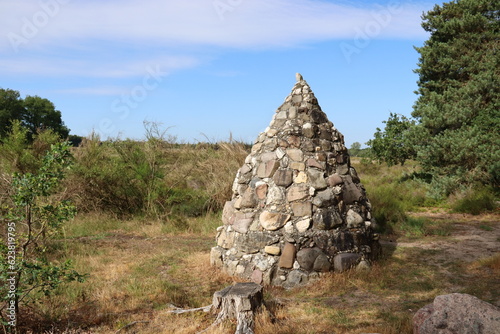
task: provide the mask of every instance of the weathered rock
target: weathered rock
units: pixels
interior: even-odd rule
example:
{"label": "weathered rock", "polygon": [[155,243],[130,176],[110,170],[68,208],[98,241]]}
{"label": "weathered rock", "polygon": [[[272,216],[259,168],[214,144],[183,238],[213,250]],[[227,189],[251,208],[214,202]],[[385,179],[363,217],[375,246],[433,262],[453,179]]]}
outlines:
{"label": "weathered rock", "polygon": [[263,211],[260,215],[259,219],[262,226],[264,228],[267,230],[272,231],[276,230],[284,226],[289,219],[290,219],[290,215],[285,214],[277,212],[275,212]]}
{"label": "weathered rock", "polygon": [[291,185],[287,192],[287,199],[290,203],[291,202],[304,199],[308,197],[309,195],[309,188],[306,184],[302,184]]}
{"label": "weathered rock", "polygon": [[264,251],[269,254],[274,255],[279,255],[281,250],[280,247],[276,246],[265,246]]}
{"label": "weathered rock", "polygon": [[302,219],[296,222],[296,226],[297,230],[299,233],[303,233],[309,229],[311,224],[311,219],[309,218],[304,218],[306,219]]}
{"label": "weathered rock", "polygon": [[297,217],[306,216],[311,216],[312,214],[312,203],[308,201],[306,202],[295,202],[291,204],[292,212],[293,210],[293,215]]}
{"label": "weathered rock", "polygon": [[283,250],[282,254],[280,257],[279,264],[278,264],[280,268],[292,268],[293,266],[294,260],[295,262],[296,249],[295,245],[292,244],[287,242],[284,247]]}
{"label": "weathered rock", "polygon": [[313,217],[313,224],[316,229],[323,230],[329,230],[334,228],[343,224],[343,221],[340,215],[335,208],[320,208],[316,210],[316,211]]}
{"label": "weathered rock", "polygon": [[304,248],[297,252],[296,257],[297,261],[299,264],[301,269],[308,271],[310,271],[313,269],[315,261],[320,254],[322,254],[321,250],[319,248],[315,247],[313,248]]}
{"label": "weathered rock", "polygon": [[331,265],[331,264],[327,256],[324,253],[320,253],[314,262],[313,266],[313,270],[319,272],[326,272],[330,271]]}
{"label": "weathered rock", "polygon": [[350,269],[356,265],[361,257],[361,255],[357,253],[342,253],[336,255],[333,260],[334,266],[334,270],[338,272],[343,272]]}
{"label": "weathered rock", "polygon": [[348,211],[346,217],[347,226],[350,228],[356,228],[360,226],[360,225],[364,223],[364,220],[362,216],[353,210],[351,209],[349,210]]}
{"label": "weathered rock", "polygon": [[454,294],[443,295],[437,296],[432,303],[420,309],[415,315],[413,319],[413,334],[496,334],[500,333],[500,308],[467,294],[452,293]]}
{"label": "weathered rock", "polygon": [[281,186],[287,187],[292,183],[293,179],[293,171],[290,169],[278,169],[275,173],[273,177],[273,179],[276,185]]}

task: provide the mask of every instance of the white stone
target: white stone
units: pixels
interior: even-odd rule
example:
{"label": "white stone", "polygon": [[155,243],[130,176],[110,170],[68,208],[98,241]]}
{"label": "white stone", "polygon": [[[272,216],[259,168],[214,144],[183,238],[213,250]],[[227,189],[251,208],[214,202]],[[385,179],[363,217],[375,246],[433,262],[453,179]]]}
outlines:
{"label": "white stone", "polygon": [[299,265],[298,261],[295,260],[293,265],[293,269],[299,269],[300,267],[300,263]]}
{"label": "white stone", "polygon": [[284,150],[281,147],[276,150],[276,155],[278,159],[282,159],[285,155],[286,154]]}
{"label": "white stone", "polygon": [[292,234],[294,231],[293,223],[290,221],[286,223],[284,227],[286,233]]}
{"label": "white stone", "polygon": [[346,215],[346,220],[348,229],[349,228],[355,228],[360,226],[364,221],[364,219],[355,211],[351,209],[349,209]]}
{"label": "white stone", "polygon": [[240,274],[244,273],[245,270],[245,266],[241,265],[237,265],[236,269],[235,273],[236,271],[236,274]]}
{"label": "white stone", "polygon": [[304,172],[302,171],[297,174],[297,176],[293,179],[294,183],[306,183],[308,179],[307,174]]}
{"label": "white stone", "polygon": [[310,187],[309,190],[309,194],[310,196],[314,196],[315,192],[315,188],[314,187]]}
{"label": "white stone", "polygon": [[297,222],[296,223],[296,227],[299,233],[303,233],[307,230],[309,229],[311,220],[310,218],[305,218],[307,219],[303,219]]}

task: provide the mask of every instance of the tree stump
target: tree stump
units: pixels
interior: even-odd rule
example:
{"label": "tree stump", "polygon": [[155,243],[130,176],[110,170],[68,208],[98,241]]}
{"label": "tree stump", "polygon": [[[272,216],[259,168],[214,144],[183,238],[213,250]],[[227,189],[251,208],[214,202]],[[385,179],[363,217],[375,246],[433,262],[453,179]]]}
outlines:
{"label": "tree stump", "polygon": [[212,309],[214,313],[218,313],[215,323],[219,323],[224,320],[230,318],[237,318],[237,326],[235,334],[253,334],[254,322],[254,314],[261,306],[263,302],[263,287],[255,283],[238,283],[234,285],[227,287],[222,290],[215,293],[213,297]]}

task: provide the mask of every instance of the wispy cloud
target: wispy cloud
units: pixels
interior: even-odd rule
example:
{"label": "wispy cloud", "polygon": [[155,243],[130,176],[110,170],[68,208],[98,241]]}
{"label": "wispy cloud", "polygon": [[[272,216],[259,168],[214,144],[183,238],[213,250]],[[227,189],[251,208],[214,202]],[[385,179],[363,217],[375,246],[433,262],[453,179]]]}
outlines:
{"label": "wispy cloud", "polygon": [[[69,75],[116,78],[140,75],[147,64],[158,64],[167,71],[192,67],[200,63],[205,48],[214,47],[242,49],[294,47],[317,41],[355,38],[358,31],[374,20],[374,14],[386,12],[389,7],[370,5],[354,6],[344,2],[317,0],[243,0],[239,1],[217,0],[152,0],[148,1],[130,0],[89,1],[67,0],[3,0],[0,4],[0,73],[6,74]],[[420,15],[424,7],[403,1],[392,1],[398,8],[397,14],[391,15],[390,21],[374,38],[424,38],[424,33],[420,27]],[[152,54],[165,56],[156,59]]]}

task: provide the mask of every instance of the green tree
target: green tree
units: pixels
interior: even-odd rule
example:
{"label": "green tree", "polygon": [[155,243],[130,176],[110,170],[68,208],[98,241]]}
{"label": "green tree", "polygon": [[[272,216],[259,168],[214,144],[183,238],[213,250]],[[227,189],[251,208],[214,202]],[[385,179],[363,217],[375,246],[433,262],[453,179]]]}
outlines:
{"label": "green tree", "polygon": [[0,138],[4,137],[9,131],[12,121],[17,120],[21,120],[24,113],[23,101],[20,97],[19,92],[14,90],[8,89],[0,89]]}
{"label": "green tree", "polygon": [[415,71],[419,75],[417,97],[412,115],[419,122],[414,133],[418,135],[415,145],[420,163],[424,170],[432,175],[435,188],[442,194],[450,193],[459,186],[476,182],[499,186],[500,152],[500,19],[500,3],[496,0],[455,0],[436,7],[423,15],[422,27],[431,35],[423,46],[415,49],[420,53],[419,66]]}
{"label": "green tree", "polygon": [[65,126],[61,116],[61,112],[55,109],[55,107],[53,103],[47,99],[36,96],[27,96],[24,100],[24,114],[22,118],[23,125],[28,128],[29,134],[31,138],[40,130],[51,129],[62,138],[66,139],[69,134],[69,129]]}
{"label": "green tree", "polygon": [[37,174],[27,173],[14,173],[12,180],[12,198],[11,204],[0,209],[0,222],[6,233],[6,242],[0,245],[0,252],[2,256],[0,262],[0,292],[4,305],[0,305],[0,314],[3,320],[13,320],[5,315],[10,306],[15,310],[16,318],[19,318],[20,305],[29,301],[34,302],[49,294],[62,283],[78,280],[82,281],[84,277],[71,269],[71,262],[58,263],[50,261],[48,249],[49,242],[60,232],[64,223],[74,216],[76,208],[68,202],[55,200],[51,196],[57,189],[61,181],[64,177],[65,171],[73,162],[68,143],[60,143],[52,146],[45,156]]}
{"label": "green tree", "polygon": [[20,96],[19,92],[11,89],[0,89],[0,138],[4,137],[11,131],[12,123],[17,120],[21,122],[22,126],[28,130],[28,141],[32,142],[38,132],[50,129],[61,138],[66,139],[69,134],[69,130],[62,120],[61,112],[55,108],[54,104],[47,99],[36,96],[26,96],[23,100]]}
{"label": "green tree", "polygon": [[371,153],[375,159],[386,162],[389,166],[397,164],[403,165],[406,160],[415,158],[414,141],[414,133],[415,121],[401,115],[394,113],[390,113],[389,119],[382,123],[386,124],[383,131],[378,127],[373,139],[367,142],[367,145],[371,147]]}

